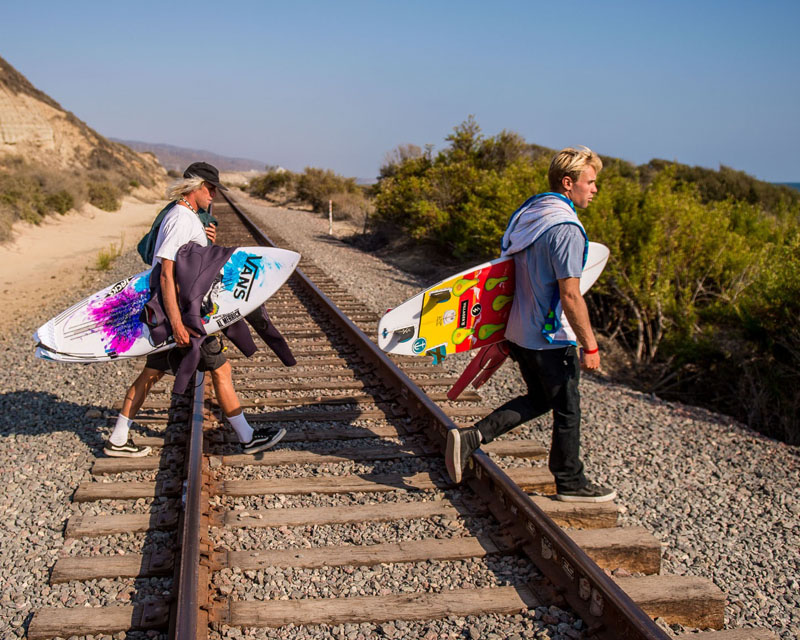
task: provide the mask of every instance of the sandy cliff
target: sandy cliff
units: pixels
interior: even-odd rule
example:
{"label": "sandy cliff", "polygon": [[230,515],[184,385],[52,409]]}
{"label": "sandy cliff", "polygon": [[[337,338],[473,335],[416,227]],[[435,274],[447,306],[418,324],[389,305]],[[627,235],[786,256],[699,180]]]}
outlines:
{"label": "sandy cliff", "polygon": [[69,112],[64,110],[57,102],[33,86],[29,81],[4,59],[0,58],[0,156],[18,156],[26,160],[58,169],[81,170],[109,170],[116,171],[147,186],[152,186],[165,178],[165,171],[152,154],[138,153],[121,144],[106,139]]}

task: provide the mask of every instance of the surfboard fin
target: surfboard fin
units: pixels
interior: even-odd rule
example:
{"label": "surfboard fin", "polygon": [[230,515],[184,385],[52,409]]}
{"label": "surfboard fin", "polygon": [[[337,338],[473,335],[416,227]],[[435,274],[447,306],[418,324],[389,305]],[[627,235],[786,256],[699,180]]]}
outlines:
{"label": "surfboard fin", "polygon": [[422,312],[423,314],[429,311],[438,304],[446,302],[451,298],[451,289],[442,289],[444,290],[433,291],[428,294],[428,299]]}
{"label": "surfboard fin", "polygon": [[397,343],[402,343],[406,342],[410,340],[414,337],[415,333],[415,327],[412,326],[408,327],[404,327],[393,331],[393,336],[397,341]]}
{"label": "surfboard fin", "polygon": [[510,353],[507,340],[482,347],[471,361],[453,386],[446,394],[450,401],[457,399],[471,381],[475,389],[479,388],[499,369]]}

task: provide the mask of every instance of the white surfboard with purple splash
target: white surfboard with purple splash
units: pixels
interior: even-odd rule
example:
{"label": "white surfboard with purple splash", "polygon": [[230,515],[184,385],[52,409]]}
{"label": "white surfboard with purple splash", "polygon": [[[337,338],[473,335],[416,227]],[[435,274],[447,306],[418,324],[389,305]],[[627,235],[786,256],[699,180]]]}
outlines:
{"label": "white surfboard with purple splash", "polygon": [[[151,269],[118,282],[73,305],[40,327],[33,336],[36,343],[36,358],[70,362],[94,362],[142,356],[171,348],[175,345],[171,337],[160,345],[152,342],[148,325],[140,320],[141,311],[150,298],[149,282]],[[293,251],[263,247],[242,247],[237,249],[223,266],[204,300],[203,307],[203,322],[207,334],[213,334],[241,319],[262,304],[282,286],[297,266],[301,255]]]}

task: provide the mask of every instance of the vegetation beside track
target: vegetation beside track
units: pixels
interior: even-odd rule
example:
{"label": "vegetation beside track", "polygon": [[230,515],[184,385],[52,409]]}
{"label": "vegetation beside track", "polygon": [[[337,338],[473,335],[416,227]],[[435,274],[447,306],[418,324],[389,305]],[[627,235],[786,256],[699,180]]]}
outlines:
{"label": "vegetation beside track", "polygon": [[[766,183],[724,166],[717,171],[655,159],[641,166],[604,156],[604,169],[598,180],[600,190],[592,205],[580,214],[591,239],[609,245],[612,257],[605,272],[588,297],[596,327],[626,350],[634,367],[629,378],[641,388],[665,397],[705,406],[735,416],[765,434],[794,443],[800,442],[800,258],[800,193],[788,187]],[[387,227],[464,263],[495,257],[509,215],[532,193],[548,190],[546,172],[554,150],[530,144],[516,133],[506,131],[485,138],[472,116],[446,136],[447,146],[435,154],[432,146],[401,145],[388,155],[376,184],[361,197],[371,196],[375,209],[370,226],[375,233]],[[300,176],[273,171],[251,183],[251,192],[262,195],[284,191],[318,209],[335,192],[357,193],[356,181],[309,168]],[[299,188],[301,178],[315,182],[315,199],[303,197]]]}
{"label": "vegetation beside track", "polygon": [[89,170],[79,168],[64,170],[50,167],[15,156],[0,157],[0,243],[10,238],[12,225],[19,220],[38,224],[48,215],[63,215],[87,202],[105,211],[115,211],[120,208],[122,197],[141,185],[152,187],[155,183],[153,178],[134,168],[129,170],[109,165]]}

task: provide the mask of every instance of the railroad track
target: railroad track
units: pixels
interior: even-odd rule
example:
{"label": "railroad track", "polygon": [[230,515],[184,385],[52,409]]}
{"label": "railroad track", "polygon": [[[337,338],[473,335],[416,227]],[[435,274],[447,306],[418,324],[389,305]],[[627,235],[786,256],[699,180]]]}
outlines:
{"label": "railroad track", "polygon": [[[252,456],[241,456],[201,373],[188,396],[171,396],[168,378],[155,389],[136,421],[147,430],[138,440],[154,447],[154,455],[137,459],[97,458],[92,479],[76,488],[74,502],[103,501],[103,515],[76,515],[67,522],[65,538],[82,540],[136,534],[141,553],[65,555],[54,566],[50,581],[79,584],[126,579],[128,602],[95,608],[75,607],[38,609],[27,630],[30,638],[66,637],[144,631],[141,637],[224,638],[228,629],[255,627],[302,629],[313,638],[315,625],[375,623],[383,636],[423,637],[425,622],[449,616],[507,618],[506,629],[532,638],[537,625],[549,624],[564,637],[661,639],[670,637],[652,618],[691,627],[719,629],[724,625],[725,595],[703,578],[660,575],[660,543],[642,528],[618,528],[615,504],[560,503],[550,498],[555,486],[545,467],[532,464],[503,470],[498,464],[509,457],[544,458],[547,452],[533,441],[500,439],[476,453],[468,480],[458,488],[450,483],[441,456],[447,429],[471,422],[490,411],[472,391],[449,403],[444,392],[454,383],[421,358],[387,358],[366,336],[374,333],[378,319],[305,257],[289,283],[267,303],[272,319],[291,344],[299,365],[288,370],[266,349],[247,360],[231,354],[236,387],[251,423],[282,423],[289,433],[276,449]],[[214,212],[221,220],[218,242],[229,247],[268,243],[268,239],[233,204],[219,203]],[[769,631],[749,630],[702,634],[703,638],[773,638]],[[543,606],[571,610],[581,621],[568,624]],[[274,583],[280,575],[293,587],[288,595]],[[276,245],[290,247],[273,235]]]}

